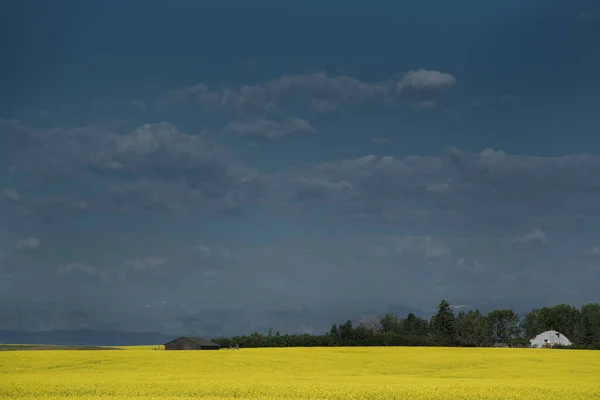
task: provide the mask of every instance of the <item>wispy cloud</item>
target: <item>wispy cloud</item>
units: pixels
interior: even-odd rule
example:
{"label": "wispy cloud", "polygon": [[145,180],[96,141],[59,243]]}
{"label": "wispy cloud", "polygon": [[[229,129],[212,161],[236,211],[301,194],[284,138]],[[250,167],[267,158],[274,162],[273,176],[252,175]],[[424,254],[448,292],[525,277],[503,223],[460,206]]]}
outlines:
{"label": "wispy cloud", "polygon": [[238,121],[228,123],[224,131],[243,136],[251,136],[262,137],[270,139],[275,139],[292,134],[305,132],[312,133],[317,132],[306,119],[292,118],[279,122],[262,118],[256,118],[242,122]]}
{"label": "wispy cloud", "polygon": [[4,200],[8,202],[14,203],[18,203],[22,200],[18,192],[14,189],[10,188],[5,188],[7,189],[2,189],[0,192],[0,200]]}
{"label": "wispy cloud", "polygon": [[396,90],[400,93],[411,92],[434,91],[448,91],[454,87],[457,81],[455,77],[448,73],[445,73],[435,70],[418,69],[420,70],[412,70],[405,74],[403,78],[396,84]]}
{"label": "wispy cloud", "polygon": [[27,252],[33,252],[39,249],[41,245],[41,241],[39,238],[35,237],[31,237],[23,239],[22,239],[17,242],[15,247],[18,251]]}
{"label": "wispy cloud", "polygon": [[[401,95],[419,93],[430,94],[450,91],[456,83],[456,79],[450,74],[434,70],[419,69],[407,72],[400,80],[390,79],[373,82],[367,82],[345,75],[331,76],[324,72],[305,74],[287,74],[270,81],[248,85],[237,88],[212,89],[204,82],[172,92],[161,101],[163,105],[172,105],[184,100],[194,100],[204,107],[236,110],[240,112],[256,113],[260,111],[297,109],[301,107],[321,113],[328,113],[343,109],[369,103],[373,104],[390,105],[396,102],[396,93]],[[428,99],[420,101],[426,106],[434,103]]]}
{"label": "wispy cloud", "polygon": [[138,257],[133,259],[128,259],[124,261],[124,265],[125,265],[135,270],[145,270],[150,269],[157,268],[169,262],[167,259],[159,257],[152,256],[148,256],[143,258]]}

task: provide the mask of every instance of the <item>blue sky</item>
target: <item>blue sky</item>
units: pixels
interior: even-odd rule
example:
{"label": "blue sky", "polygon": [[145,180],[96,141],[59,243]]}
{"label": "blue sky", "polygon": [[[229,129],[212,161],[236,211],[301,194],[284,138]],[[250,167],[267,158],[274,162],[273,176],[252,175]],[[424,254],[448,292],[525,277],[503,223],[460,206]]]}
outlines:
{"label": "blue sky", "polygon": [[24,329],[89,327],[208,334],[235,333],[248,329],[317,330],[335,321],[395,309],[431,310],[442,298],[479,308],[485,303],[524,309],[559,302],[579,304],[598,300],[600,145],[598,116],[600,85],[600,6],[594,1],[419,2],[305,2],[79,1],[10,1],[0,20],[4,56],[0,66],[0,284],[4,327]]}

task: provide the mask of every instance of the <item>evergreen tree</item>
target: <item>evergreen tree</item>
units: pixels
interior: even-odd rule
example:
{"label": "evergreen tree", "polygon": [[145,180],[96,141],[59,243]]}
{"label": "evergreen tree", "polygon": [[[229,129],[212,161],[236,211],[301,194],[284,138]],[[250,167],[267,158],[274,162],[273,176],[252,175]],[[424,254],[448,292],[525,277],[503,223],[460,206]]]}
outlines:
{"label": "evergreen tree", "polygon": [[537,335],[547,330],[546,325],[542,318],[541,311],[540,309],[534,309],[526,315],[521,324],[521,328],[523,333],[523,339],[529,339],[533,338]]}
{"label": "evergreen tree", "polygon": [[600,345],[600,304],[596,303],[590,303],[581,307],[580,316],[576,328],[576,333],[575,338],[577,343],[587,345]]}
{"label": "evergreen tree", "polygon": [[330,338],[331,336],[332,344],[337,345],[341,344],[340,343],[340,332],[337,325],[335,323],[331,328],[329,334]]}
{"label": "evergreen tree", "polygon": [[382,332],[388,334],[395,333],[399,333],[399,322],[397,316],[389,313],[383,316],[380,321],[380,324]]}
{"label": "evergreen tree", "polygon": [[512,339],[518,336],[519,330],[519,317],[515,314],[513,310],[495,310],[488,314],[487,318],[489,325],[492,339],[496,342],[503,343],[508,343]]}
{"label": "evergreen tree", "polygon": [[455,317],[452,309],[450,305],[446,300],[442,300],[439,305],[437,313],[433,317],[430,326],[432,337],[435,342],[442,345],[452,345],[456,343],[455,321]]}
{"label": "evergreen tree", "polygon": [[352,321],[348,319],[345,323],[339,326],[340,338],[344,341],[348,341],[352,339],[353,333],[353,328]]}
{"label": "evergreen tree", "polygon": [[542,308],[541,312],[544,325],[546,326],[546,330],[551,329],[555,330],[570,338],[574,337],[576,327],[580,314],[579,310],[571,305],[563,304],[559,304],[552,307],[546,308]]}
{"label": "evergreen tree", "polygon": [[523,330],[524,337],[527,339],[534,337],[540,333],[549,330],[556,330],[572,340],[576,336],[576,332],[580,315],[580,311],[575,307],[565,304],[561,304],[551,307],[544,307],[540,309],[535,309],[526,315],[521,326]]}
{"label": "evergreen tree", "polygon": [[488,321],[478,310],[471,310],[467,313],[462,312],[457,316],[456,323],[456,332],[458,344],[462,346],[484,346],[490,344],[490,333]]}

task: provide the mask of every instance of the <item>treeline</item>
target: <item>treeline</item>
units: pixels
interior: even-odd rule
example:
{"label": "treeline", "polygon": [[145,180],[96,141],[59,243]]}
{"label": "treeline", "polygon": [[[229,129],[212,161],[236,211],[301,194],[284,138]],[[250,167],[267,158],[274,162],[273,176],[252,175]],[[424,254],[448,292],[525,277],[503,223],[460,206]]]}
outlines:
{"label": "treeline", "polygon": [[450,346],[473,347],[491,346],[500,342],[511,346],[529,346],[529,339],[542,332],[553,329],[561,333],[571,340],[576,348],[600,349],[600,303],[591,303],[578,308],[565,304],[531,310],[522,320],[512,309],[495,310],[485,315],[477,310],[455,312],[449,303],[444,300],[439,304],[436,314],[428,320],[410,313],[405,317],[400,317],[393,314],[386,314],[380,318],[363,320],[355,326],[350,319],[341,324],[334,324],[329,331],[320,335],[302,334],[292,335],[269,331],[267,334],[254,333],[250,335],[227,338],[219,338],[212,340],[225,348],[238,345],[242,347],[311,347],[342,346]]}

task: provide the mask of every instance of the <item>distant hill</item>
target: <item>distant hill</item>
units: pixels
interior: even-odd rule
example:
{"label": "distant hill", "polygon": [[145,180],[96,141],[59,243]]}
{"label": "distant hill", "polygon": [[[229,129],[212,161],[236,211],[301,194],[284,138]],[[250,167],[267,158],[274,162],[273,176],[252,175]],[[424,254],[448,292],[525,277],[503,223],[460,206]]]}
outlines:
{"label": "distant hill", "polygon": [[49,345],[41,344],[43,345],[33,344],[0,344],[0,351],[16,351],[39,350],[119,350],[123,347],[97,346],[67,346]]}
{"label": "distant hill", "polygon": [[118,331],[82,330],[29,331],[22,331],[0,330],[0,344],[37,344],[50,345],[73,346],[123,346],[154,345],[163,344],[175,338],[171,335],[152,332],[141,333]]}

